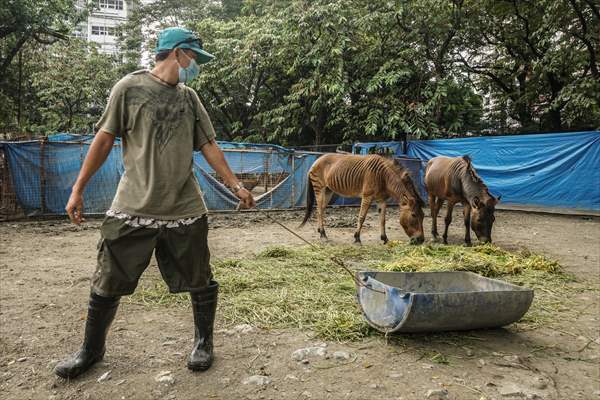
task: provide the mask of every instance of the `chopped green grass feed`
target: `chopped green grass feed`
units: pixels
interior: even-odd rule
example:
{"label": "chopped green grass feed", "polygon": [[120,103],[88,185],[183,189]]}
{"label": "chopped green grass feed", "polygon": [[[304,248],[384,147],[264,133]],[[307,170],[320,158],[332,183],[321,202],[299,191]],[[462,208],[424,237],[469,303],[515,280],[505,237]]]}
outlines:
{"label": "chopped green grass feed", "polygon": [[[220,284],[219,315],[221,321],[229,325],[247,323],[266,329],[289,328],[312,331],[324,339],[344,341],[359,339],[374,333],[364,320],[357,305],[354,281],[343,269],[330,260],[330,255],[342,259],[351,269],[391,271],[469,271],[533,288],[536,292],[533,306],[518,325],[522,327],[535,326],[548,322],[557,311],[565,308],[564,295],[572,278],[563,272],[557,262],[527,251],[510,252],[491,245],[469,247],[432,244],[414,246],[392,241],[387,246],[377,245],[352,246],[294,247],[276,246],[267,248],[255,256],[242,259],[230,259],[214,261],[213,266],[215,278]],[[149,285],[142,285],[130,299],[149,305],[170,306],[174,305],[189,306],[188,295],[171,295],[157,276]]]}

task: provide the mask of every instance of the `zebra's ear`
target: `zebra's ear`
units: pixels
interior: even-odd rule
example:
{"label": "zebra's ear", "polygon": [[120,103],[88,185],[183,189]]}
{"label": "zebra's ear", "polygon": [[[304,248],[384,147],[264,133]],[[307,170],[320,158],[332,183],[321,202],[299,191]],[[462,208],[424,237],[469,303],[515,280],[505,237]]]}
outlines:
{"label": "zebra's ear", "polygon": [[462,157],[465,162],[470,165],[472,161],[470,156],[468,155],[463,155]]}
{"label": "zebra's ear", "polygon": [[407,184],[412,182],[411,177],[410,179],[410,174],[406,171],[404,171],[401,176],[401,179],[404,184]]}

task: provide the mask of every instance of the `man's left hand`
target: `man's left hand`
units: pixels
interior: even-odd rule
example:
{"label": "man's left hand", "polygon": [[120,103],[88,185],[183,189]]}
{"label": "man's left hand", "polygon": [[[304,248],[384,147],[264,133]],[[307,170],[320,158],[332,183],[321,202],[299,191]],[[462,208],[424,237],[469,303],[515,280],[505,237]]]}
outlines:
{"label": "man's left hand", "polygon": [[241,202],[240,201],[241,208],[248,209],[256,207],[256,203],[251,193],[251,192],[244,188],[242,188],[237,192],[234,194],[239,198]]}

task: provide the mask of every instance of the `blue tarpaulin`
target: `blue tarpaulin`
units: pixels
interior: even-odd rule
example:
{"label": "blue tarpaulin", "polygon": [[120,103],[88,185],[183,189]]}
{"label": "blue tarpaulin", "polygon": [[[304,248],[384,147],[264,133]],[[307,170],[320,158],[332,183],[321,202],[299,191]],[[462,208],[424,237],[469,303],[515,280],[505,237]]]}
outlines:
{"label": "blue tarpaulin", "polygon": [[[474,166],[493,194],[502,196],[502,203],[596,210],[600,210],[600,131],[583,132],[538,134],[507,136],[497,136],[434,140],[408,141],[408,156],[418,158],[425,161],[437,156],[446,156],[455,157],[467,154],[472,158]],[[398,155],[401,147],[397,141],[387,143],[363,143],[355,145],[358,153],[367,153],[369,147],[393,147]]]}
{"label": "blue tarpaulin", "polygon": [[[0,148],[7,159],[9,172],[18,203],[28,214],[65,214],[64,208],[93,137],[61,133],[47,137],[48,141],[0,142]],[[320,154],[296,152],[276,145],[261,145],[219,142],[225,153],[226,160],[234,172],[243,178],[260,182],[257,197],[257,206],[266,209],[291,208],[304,206],[305,202],[306,178],[311,165]],[[113,149],[105,163],[89,182],[84,193],[86,213],[104,213],[110,206],[123,170],[120,140],[116,140]],[[234,210],[239,201],[219,180],[200,152],[194,152],[194,172],[203,190],[207,207],[212,210]]]}
{"label": "blue tarpaulin", "polygon": [[[424,190],[422,182],[423,163],[438,155],[455,156],[470,155],[479,173],[495,195],[502,195],[502,203],[600,210],[600,131],[571,133],[484,137],[408,142],[408,158],[401,155],[401,145],[397,142],[355,144],[355,150],[363,155],[373,146],[392,148],[400,160],[411,172],[422,194]],[[70,191],[89,148],[92,137],[62,133],[48,137],[48,141],[8,142],[0,143],[0,147],[6,158],[12,183],[19,205],[29,214],[63,214]],[[273,145],[261,145],[219,142],[234,173],[252,179],[263,179],[258,187],[269,186],[257,196],[260,208],[285,208],[302,207],[305,203],[306,177],[312,164],[320,154],[296,152]],[[123,171],[120,141],[116,145],[105,163],[88,184],[85,194],[87,213],[103,213],[110,205]],[[212,210],[232,210],[237,204],[237,200],[219,181],[200,153],[194,153],[195,173],[203,190],[208,208]],[[336,198],[335,205],[359,204],[355,199]],[[269,185],[264,185],[264,179],[270,179]]]}

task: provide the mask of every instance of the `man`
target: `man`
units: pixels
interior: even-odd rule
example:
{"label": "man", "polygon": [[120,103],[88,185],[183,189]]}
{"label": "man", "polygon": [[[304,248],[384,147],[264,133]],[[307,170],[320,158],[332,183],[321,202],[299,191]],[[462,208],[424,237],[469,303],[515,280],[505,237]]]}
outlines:
{"label": "man", "polygon": [[195,341],[187,366],[196,371],[209,369],[213,359],[212,333],[217,301],[218,283],[213,280],[209,262],[207,211],[199,185],[193,173],[193,150],[200,150],[207,161],[240,200],[244,209],[255,206],[254,199],[233,174],[216,142],[213,126],[195,91],[183,85],[198,76],[199,64],[208,62],[215,57],[203,50],[200,40],[190,31],[179,28],[168,28],[159,33],[156,51],[156,65],[151,71],[143,70],[128,74],[113,87],[106,110],[97,125],[98,132],[91,145],[66,207],[70,220],[76,224],[83,222],[84,188],[89,180],[105,161],[112,148],[115,137],[122,139],[124,171],[111,207],[101,227],[101,237],[98,247],[97,267],[92,278],[84,341],[80,351],[56,366],[55,373],[64,378],[75,378],[103,358],[108,329],[115,316],[120,296],[133,294],[142,273],[148,265],[154,249],[162,276],[172,293],[190,292],[195,328]]}

